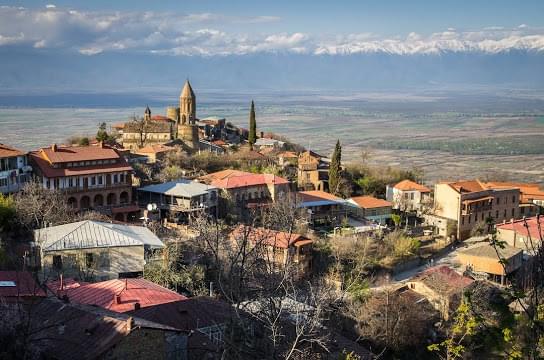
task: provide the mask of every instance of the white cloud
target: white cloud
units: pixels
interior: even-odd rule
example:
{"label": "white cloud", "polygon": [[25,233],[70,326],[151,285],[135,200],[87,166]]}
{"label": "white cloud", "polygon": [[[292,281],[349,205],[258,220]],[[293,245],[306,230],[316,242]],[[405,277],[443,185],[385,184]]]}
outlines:
{"label": "white cloud", "polygon": [[[263,33],[259,31],[261,23],[281,21],[278,17],[265,15],[248,17],[238,17],[209,13],[191,14],[144,12],[92,11],[60,8],[52,5],[39,9],[30,9],[6,6],[0,6],[0,46],[17,45],[39,48],[52,48],[72,50],[90,56],[112,51],[125,52],[137,51],[156,54],[213,56],[222,55],[239,55],[263,52],[272,52],[340,55],[381,52],[395,54],[438,54],[444,52],[478,52],[495,53],[512,50],[544,51],[544,29],[529,27],[523,24],[511,29],[495,26],[477,30],[465,31],[451,27],[441,32],[425,35],[413,32],[388,38],[381,37],[372,33],[334,34],[317,36],[300,32]],[[244,28],[254,26],[255,32],[237,33],[227,30],[241,23],[245,24]]]}

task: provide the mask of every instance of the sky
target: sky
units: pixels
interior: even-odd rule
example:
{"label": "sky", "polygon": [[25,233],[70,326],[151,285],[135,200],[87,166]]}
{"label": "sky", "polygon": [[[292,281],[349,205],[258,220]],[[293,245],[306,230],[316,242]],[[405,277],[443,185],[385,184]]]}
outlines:
{"label": "sky", "polygon": [[[481,56],[488,56],[500,62],[515,55],[518,66],[533,66],[535,71],[539,70],[544,49],[544,1],[507,1],[503,0],[441,1],[402,0],[362,1],[277,0],[273,1],[244,0],[154,1],[62,1],[14,1],[0,4],[0,65],[5,65],[0,82],[4,87],[62,86],[79,81],[75,75],[78,71],[82,86],[100,87],[99,79],[88,77],[95,61],[108,75],[102,86],[111,86],[111,82],[137,84],[121,76],[117,77],[109,67],[132,67],[137,71],[135,63],[152,68],[171,67],[177,60],[189,72],[195,70],[210,71],[218,77],[222,74],[217,68],[223,66],[235,72],[249,69],[258,73],[277,62],[294,63],[287,72],[308,72],[307,78],[335,71],[339,64],[346,66],[346,57],[355,57],[368,66],[368,57],[387,56],[395,58],[392,65],[377,65],[384,57],[372,64],[369,73],[413,71],[403,70],[402,56],[410,66],[419,67],[408,57],[430,56],[440,69],[434,70],[439,78],[451,66],[465,66],[468,80],[472,69],[482,67],[482,71],[492,71],[490,78],[503,67],[481,61]],[[515,74],[503,81],[522,84],[527,80]],[[413,81],[427,83],[436,81],[434,74]],[[232,65],[232,57],[241,58],[238,66]],[[54,65],[64,63],[65,75],[59,73],[63,69]],[[203,84],[213,86],[211,75]],[[358,68],[355,60],[350,66],[354,72]],[[305,79],[302,84],[288,84],[294,88],[304,86]],[[308,69],[304,65],[300,57],[307,58]],[[453,58],[443,64],[443,56]],[[209,68],[202,68],[202,62],[209,64]],[[466,65],[459,64],[458,58],[462,58]],[[28,75],[29,69],[37,74]],[[426,67],[430,59],[424,59]],[[190,74],[198,79],[199,74]],[[229,86],[219,81],[220,86]],[[317,86],[309,81],[308,86]]]}

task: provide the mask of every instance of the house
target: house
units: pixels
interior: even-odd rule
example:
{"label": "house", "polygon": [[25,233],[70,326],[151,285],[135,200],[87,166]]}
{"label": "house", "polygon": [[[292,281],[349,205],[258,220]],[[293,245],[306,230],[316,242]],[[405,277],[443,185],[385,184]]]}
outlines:
{"label": "house", "polygon": [[[478,273],[486,273],[489,279],[496,282],[505,283],[505,277],[515,272],[522,266],[523,260],[523,250],[507,245],[495,248],[487,242],[482,244],[477,244],[466,249],[457,251],[457,259],[459,263],[471,271]],[[501,263],[502,258],[505,262]]]}
{"label": "house", "polygon": [[242,310],[237,314],[231,305],[225,302],[208,297],[200,296],[183,300],[170,302],[127,312],[132,316],[144,319],[192,333],[188,340],[188,349],[191,359],[219,359],[221,355],[221,349],[224,341],[225,329],[230,322],[241,318],[249,322],[248,316],[246,316]]}
{"label": "house", "polygon": [[520,192],[519,209],[519,217],[530,217],[542,213],[542,208],[544,205],[544,191],[541,190],[539,184],[508,182],[497,182],[495,181],[486,183],[486,186],[495,189],[499,189],[518,188]]}
{"label": "house", "polygon": [[390,223],[392,211],[392,203],[388,201],[370,196],[356,196],[358,197],[353,197],[347,200],[346,204],[350,206],[350,213],[356,217],[370,220],[382,225]]}
{"label": "house", "polygon": [[221,117],[211,116],[212,117],[207,117],[203,119],[198,120],[196,123],[198,127],[202,138],[212,141],[217,140],[222,140],[225,136],[224,131],[226,124],[226,119]]}
{"label": "house", "polygon": [[159,251],[166,246],[146,227],[123,225],[88,220],[34,230],[34,241],[40,255],[42,271],[45,277],[58,274],[62,274],[81,278],[105,280],[115,278],[134,277],[142,274],[145,263],[157,259]]}
{"label": "house", "polygon": [[[515,219],[519,217],[520,211],[520,190],[516,187],[509,188],[499,187],[497,188],[477,180],[469,180],[471,181],[442,182],[435,185],[434,198],[434,212],[433,216],[450,220],[455,224],[453,234],[460,240],[464,240],[470,237],[472,229],[476,226],[481,226],[487,219],[491,218],[497,223],[506,220]],[[443,235],[447,235],[448,230],[444,228],[439,228],[439,233]]]}
{"label": "house", "polygon": [[27,154],[24,152],[4,144],[0,143],[0,194],[7,194],[16,192],[20,190],[26,181],[30,179],[32,168],[28,165]]}
{"label": "house", "polygon": [[409,289],[424,296],[435,308],[441,315],[443,319],[448,320],[450,313],[456,310],[462,298],[463,290],[474,281],[469,278],[459,274],[447,266],[437,266],[428,269],[408,280],[407,285]]}
{"label": "house", "polygon": [[266,148],[274,150],[281,150],[285,147],[285,142],[276,139],[260,137],[256,141],[254,145],[256,147],[261,150],[265,149]]}
{"label": "house", "polygon": [[132,202],[132,177],[133,169],[117,151],[104,145],[100,146],[75,146],[65,147],[54,144],[50,147],[31,152],[29,157],[40,182],[45,189],[58,190],[64,193],[68,204],[74,211],[95,210],[123,222],[135,218],[139,212],[139,208]]}
{"label": "house", "polygon": [[299,154],[298,160],[297,184],[299,189],[309,191],[314,190],[323,191],[328,190],[328,170],[330,166],[330,160],[312,151],[308,150]]}
{"label": "house", "polygon": [[295,152],[291,151],[283,151],[277,154],[277,163],[278,165],[283,167],[292,166],[297,166],[298,162],[298,156]]}
{"label": "house", "polygon": [[313,191],[300,191],[296,193],[297,208],[304,212],[304,213],[312,227],[327,226],[336,226],[340,224],[345,217],[347,217],[348,210],[345,206],[345,200],[324,191],[315,190]]}
{"label": "house", "polygon": [[147,163],[155,163],[159,160],[161,161],[166,159],[167,156],[172,153],[177,151],[176,147],[172,147],[161,144],[154,144],[145,146],[144,147],[134,151],[135,154],[143,156],[147,158]]}
{"label": "house", "polygon": [[538,249],[541,245],[541,241],[544,237],[544,217],[538,216],[517,220],[505,221],[502,223],[496,224],[497,236],[498,240],[505,241],[508,245],[522,250],[530,254],[535,254]]}
{"label": "house", "polygon": [[406,179],[392,186],[387,185],[386,190],[386,199],[392,203],[394,209],[407,212],[421,212],[431,199],[430,198],[431,190],[425,186],[410,180]]}
{"label": "house", "polygon": [[[33,352],[33,358],[66,360],[73,359],[187,359],[187,333],[171,327],[135,317],[110,311],[97,307],[64,302],[58,299],[50,297],[41,301],[31,309],[32,315],[23,317],[28,319],[28,335],[27,344],[29,352]],[[21,317],[21,312],[17,312]]]}
{"label": "house", "polygon": [[221,189],[223,199],[229,199],[235,203],[237,209],[244,209],[264,205],[284,199],[286,199],[290,189],[290,185],[289,181],[281,177],[271,174],[238,173],[236,172],[223,171],[218,174],[211,174],[207,175],[207,179],[212,186]]}
{"label": "house", "polygon": [[45,297],[46,295],[45,291],[40,287],[30,272],[26,271],[0,271],[0,302],[14,303],[22,301],[29,303],[35,302],[37,299]]}
{"label": "house", "polygon": [[256,246],[263,250],[259,255],[265,262],[265,266],[269,266],[273,269],[283,269],[287,264],[294,265],[297,272],[297,277],[304,277],[310,273],[312,266],[312,252],[313,240],[310,239],[300,234],[280,231],[258,227],[254,227],[241,225],[231,232],[230,237],[234,244],[248,240]]}
{"label": "house", "polygon": [[218,193],[219,189],[213,186],[185,179],[178,180],[159,184],[145,186],[137,190],[139,206],[144,209],[150,204],[156,204],[161,213],[161,218],[167,218],[176,223],[182,222],[187,223],[191,215],[200,211],[205,211],[211,214],[216,214],[218,207]]}
{"label": "house", "polygon": [[[115,279],[92,283],[80,282],[72,278],[62,278],[59,280],[51,281],[46,284],[48,289],[56,296],[72,303],[90,305],[113,311],[120,313],[126,313],[141,309],[150,308],[167,303],[179,301],[186,301],[186,297],[143,278]],[[181,327],[173,326],[179,329],[183,329]]]}

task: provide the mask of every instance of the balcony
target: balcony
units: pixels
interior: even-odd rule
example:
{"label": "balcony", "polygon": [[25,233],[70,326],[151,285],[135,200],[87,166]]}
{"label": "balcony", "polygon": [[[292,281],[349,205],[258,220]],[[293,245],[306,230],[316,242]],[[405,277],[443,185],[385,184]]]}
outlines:
{"label": "balcony", "polygon": [[82,186],[72,187],[60,189],[62,191],[69,194],[74,193],[76,193],[84,191],[93,191],[98,190],[102,191],[107,190],[112,190],[121,188],[126,187],[130,187],[133,185],[130,183],[117,183],[115,184],[108,184],[89,186]]}

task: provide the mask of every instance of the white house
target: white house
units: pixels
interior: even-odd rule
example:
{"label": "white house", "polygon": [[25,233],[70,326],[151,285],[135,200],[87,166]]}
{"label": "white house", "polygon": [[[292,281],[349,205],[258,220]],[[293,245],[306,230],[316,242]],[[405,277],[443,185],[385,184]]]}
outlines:
{"label": "white house", "polygon": [[420,212],[423,208],[426,202],[430,200],[430,196],[431,190],[425,186],[409,180],[404,180],[393,186],[387,186],[386,191],[386,199],[393,204],[393,209],[398,209],[402,211],[415,212]]}

